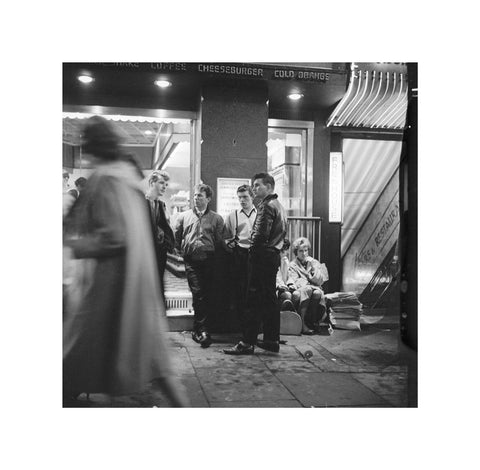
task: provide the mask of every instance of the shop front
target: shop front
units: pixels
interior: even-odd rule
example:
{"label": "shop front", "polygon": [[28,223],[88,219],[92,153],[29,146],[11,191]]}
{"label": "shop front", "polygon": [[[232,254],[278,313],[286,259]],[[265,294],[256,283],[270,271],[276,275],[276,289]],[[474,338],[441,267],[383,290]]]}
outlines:
{"label": "shop front", "polygon": [[[235,203],[235,188],[237,183],[250,180],[256,172],[267,171],[274,176],[279,197],[289,216],[289,237],[307,236],[312,241],[313,255],[327,265],[329,272],[328,291],[352,290],[361,295],[388,255],[393,259],[398,232],[395,210],[398,199],[398,170],[405,124],[407,79],[406,66],[399,64],[297,63],[293,64],[247,63],[65,63],[64,68],[63,97],[63,168],[70,173],[71,181],[80,176],[88,176],[90,170],[82,155],[80,145],[82,120],[92,114],[100,114],[113,121],[129,150],[139,161],[146,176],[153,169],[166,169],[172,177],[165,200],[172,216],[190,207],[193,186],[201,181],[215,189],[211,207],[224,215]],[[188,296],[181,282],[181,262],[171,258],[173,299],[181,312],[189,309]],[[365,269],[370,241],[364,227],[380,233],[373,235],[373,243],[382,239],[374,261]],[[381,213],[379,221],[370,216],[376,210]]]}

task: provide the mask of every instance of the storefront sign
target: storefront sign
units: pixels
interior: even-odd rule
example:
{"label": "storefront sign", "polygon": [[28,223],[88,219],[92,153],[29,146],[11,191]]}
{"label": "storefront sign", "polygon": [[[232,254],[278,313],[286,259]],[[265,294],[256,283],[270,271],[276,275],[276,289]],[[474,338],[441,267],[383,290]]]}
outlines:
{"label": "storefront sign", "polygon": [[321,82],[322,83],[328,82],[334,78],[343,78],[347,72],[346,70],[326,67],[297,67],[277,65],[242,63],[190,63],[186,62],[180,63],[146,63],[138,62],[136,63],[98,63],[98,65],[131,69],[139,69],[166,73],[175,72],[187,72],[193,74],[226,76],[233,78],[246,78],[272,80],[291,80]]}
{"label": "storefront sign", "polygon": [[250,185],[251,183],[250,179],[244,178],[217,178],[217,208],[216,212],[220,214],[225,219],[228,214],[234,210],[240,208],[237,192],[238,187],[244,184]]}
{"label": "storefront sign", "polygon": [[329,193],[329,222],[334,223],[339,223],[343,222],[343,169],[342,152],[330,152]]}

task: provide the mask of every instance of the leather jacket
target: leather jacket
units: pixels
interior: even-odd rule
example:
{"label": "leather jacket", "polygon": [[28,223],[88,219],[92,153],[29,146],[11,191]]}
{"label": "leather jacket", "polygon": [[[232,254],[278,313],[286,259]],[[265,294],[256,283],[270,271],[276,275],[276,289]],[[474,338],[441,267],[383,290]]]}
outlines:
{"label": "leather jacket", "polygon": [[251,237],[251,251],[256,252],[264,250],[276,250],[280,251],[283,245],[286,234],[287,223],[287,219],[285,211],[283,207],[278,200],[278,194],[270,194],[263,199],[257,208],[257,215]]}

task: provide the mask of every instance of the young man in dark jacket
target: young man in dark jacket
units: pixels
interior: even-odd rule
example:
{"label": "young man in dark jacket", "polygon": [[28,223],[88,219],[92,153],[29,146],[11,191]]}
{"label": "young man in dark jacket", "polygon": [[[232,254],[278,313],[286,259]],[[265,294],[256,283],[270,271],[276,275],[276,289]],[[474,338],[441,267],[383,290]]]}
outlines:
{"label": "young man in dark jacket", "polygon": [[164,283],[163,279],[166,266],[168,252],[173,252],[175,243],[173,231],[170,226],[165,204],[160,198],[164,196],[170,178],[168,173],[162,170],[158,170],[151,173],[148,181],[149,187],[146,196],[148,203],[152,228],[155,252],[157,261],[161,293],[164,297]]}
{"label": "young man in dark jacket", "polygon": [[[253,354],[255,344],[264,349],[274,352],[279,352],[280,326],[280,313],[277,301],[276,290],[276,277],[280,262],[280,251],[283,245],[286,234],[287,220],[285,210],[278,200],[278,195],[274,194],[275,182],[272,176],[267,173],[259,173],[254,176],[253,189],[255,196],[262,199],[257,209],[257,215],[252,233],[250,253],[251,275],[248,294],[245,324],[242,333],[242,340],[232,348],[223,350],[226,354],[237,355],[244,355]],[[263,319],[263,341],[257,340],[260,324]]]}

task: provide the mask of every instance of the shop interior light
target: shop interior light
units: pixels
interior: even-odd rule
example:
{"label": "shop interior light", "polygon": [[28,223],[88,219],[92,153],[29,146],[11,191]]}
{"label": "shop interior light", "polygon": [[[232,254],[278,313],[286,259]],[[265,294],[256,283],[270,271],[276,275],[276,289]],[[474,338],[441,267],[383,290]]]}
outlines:
{"label": "shop interior light", "polygon": [[300,100],[304,95],[300,93],[292,93],[288,95],[288,98],[292,100]]}
{"label": "shop interior light", "polygon": [[81,75],[76,78],[81,82],[85,84],[88,84],[94,81],[94,78],[88,75]]}
{"label": "shop interior light", "polygon": [[173,84],[169,81],[165,80],[156,80],[154,84],[161,88],[166,88],[171,86]]}

